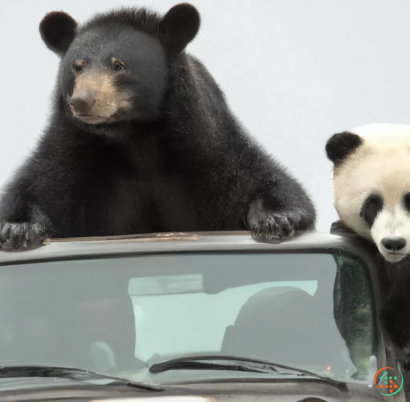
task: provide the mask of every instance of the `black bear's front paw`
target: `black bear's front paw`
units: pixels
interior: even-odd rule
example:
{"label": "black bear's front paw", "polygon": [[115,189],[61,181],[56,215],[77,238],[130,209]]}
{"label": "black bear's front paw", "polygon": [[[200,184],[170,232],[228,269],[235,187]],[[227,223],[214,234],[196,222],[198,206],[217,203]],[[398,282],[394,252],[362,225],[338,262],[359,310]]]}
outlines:
{"label": "black bear's front paw", "polygon": [[259,240],[266,240],[279,239],[284,240],[292,238],[307,228],[304,222],[305,217],[302,211],[282,211],[278,212],[266,209],[263,205],[263,201],[259,198],[250,205],[247,221],[253,237]]}
{"label": "black bear's front paw", "polygon": [[18,251],[31,249],[41,245],[49,236],[49,234],[46,226],[39,222],[35,223],[5,223],[0,226],[0,242],[2,250],[7,251]]}

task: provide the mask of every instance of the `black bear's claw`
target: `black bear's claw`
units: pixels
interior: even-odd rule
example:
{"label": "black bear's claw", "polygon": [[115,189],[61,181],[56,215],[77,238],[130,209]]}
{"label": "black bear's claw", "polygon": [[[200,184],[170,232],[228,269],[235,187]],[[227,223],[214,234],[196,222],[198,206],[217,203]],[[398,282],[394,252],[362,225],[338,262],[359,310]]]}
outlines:
{"label": "black bear's claw", "polygon": [[0,228],[0,242],[2,250],[7,251],[19,251],[28,250],[39,246],[49,237],[45,226],[40,223],[3,223]]}
{"label": "black bear's claw", "polygon": [[272,240],[277,239],[284,240],[292,238],[298,234],[303,228],[300,227],[300,221],[302,220],[303,216],[294,211],[285,212],[287,211],[279,212],[271,211],[264,208],[262,200],[258,199],[251,204],[248,215],[248,224],[253,237],[258,240]]}

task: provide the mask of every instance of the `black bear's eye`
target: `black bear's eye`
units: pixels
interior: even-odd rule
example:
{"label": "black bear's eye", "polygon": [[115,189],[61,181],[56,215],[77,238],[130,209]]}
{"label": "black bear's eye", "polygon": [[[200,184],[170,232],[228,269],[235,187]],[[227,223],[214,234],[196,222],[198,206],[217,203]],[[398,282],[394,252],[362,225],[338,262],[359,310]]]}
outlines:
{"label": "black bear's eye", "polygon": [[408,193],[404,195],[403,200],[404,207],[409,213],[410,211],[410,193]]}
{"label": "black bear's eye", "polygon": [[83,70],[85,62],[83,61],[85,60],[78,59],[80,60],[75,60],[73,64],[73,68],[75,72],[81,72]]}
{"label": "black bear's eye", "polygon": [[371,228],[378,214],[383,207],[383,200],[381,196],[377,194],[372,194],[366,199],[361,208],[360,215],[364,220]]}
{"label": "black bear's eye", "polygon": [[116,59],[113,63],[113,68],[115,72],[119,71],[123,69],[125,69],[124,65],[120,62],[117,60]]}

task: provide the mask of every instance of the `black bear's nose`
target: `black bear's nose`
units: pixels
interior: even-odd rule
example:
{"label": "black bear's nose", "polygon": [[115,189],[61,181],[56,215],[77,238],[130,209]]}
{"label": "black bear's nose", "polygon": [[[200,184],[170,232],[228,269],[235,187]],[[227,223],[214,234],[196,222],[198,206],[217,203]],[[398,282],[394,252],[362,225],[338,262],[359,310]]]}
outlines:
{"label": "black bear's nose", "polygon": [[386,251],[391,252],[396,252],[401,250],[405,247],[406,243],[405,239],[401,237],[389,237],[382,239],[382,241],[381,242]]}
{"label": "black bear's nose", "polygon": [[79,90],[74,93],[70,100],[70,103],[74,108],[77,113],[81,115],[87,115],[94,104],[95,103],[95,99],[90,91],[84,90]]}

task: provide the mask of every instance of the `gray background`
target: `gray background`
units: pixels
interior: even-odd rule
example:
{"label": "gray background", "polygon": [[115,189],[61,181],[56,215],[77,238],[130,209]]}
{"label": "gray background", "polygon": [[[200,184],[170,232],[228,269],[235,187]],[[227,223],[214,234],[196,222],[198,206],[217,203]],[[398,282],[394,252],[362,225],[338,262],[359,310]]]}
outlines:
{"label": "gray background", "polygon": [[[329,232],[331,222],[337,218],[332,202],[330,181],[331,165],[324,153],[325,141],[335,132],[374,122],[410,123],[410,1],[404,0],[192,0],[202,14],[202,27],[197,37],[187,49],[205,63],[225,92],[233,110],[253,135],[302,182],[315,202],[319,215],[317,230]],[[34,146],[46,123],[50,109],[50,96],[54,85],[59,59],[45,47],[38,32],[38,24],[47,11],[64,10],[81,22],[98,12],[122,5],[146,5],[160,12],[165,12],[179,0],[144,0],[134,2],[114,0],[0,0],[0,133],[2,140],[0,151],[0,186],[4,183]]]}

